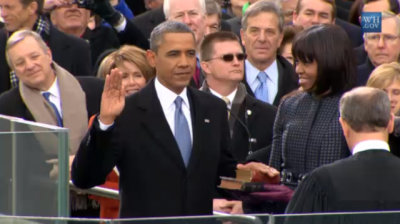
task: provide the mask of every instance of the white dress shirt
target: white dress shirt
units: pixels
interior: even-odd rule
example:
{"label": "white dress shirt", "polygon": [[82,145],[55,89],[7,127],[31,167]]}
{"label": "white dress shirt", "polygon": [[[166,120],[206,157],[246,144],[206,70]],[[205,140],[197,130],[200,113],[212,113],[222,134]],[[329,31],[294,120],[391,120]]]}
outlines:
{"label": "white dress shirt", "polygon": [[[174,102],[178,95],[172,91],[164,86],[159,82],[158,78],[156,78],[155,81],[155,89],[162,108],[164,114],[172,132],[175,136],[174,126],[175,104]],[[193,143],[193,137],[192,122],[190,112],[190,106],[189,101],[187,95],[187,88],[184,88],[182,92],[179,95],[183,100],[182,105],[182,110],[185,117],[189,126],[191,140]]]}
{"label": "white dress shirt", "polygon": [[[161,105],[164,114],[172,132],[175,136],[174,123],[175,105],[174,101],[178,95],[172,91],[164,86],[160,83],[157,77],[155,79],[155,87],[156,93]],[[185,89],[179,94],[179,96],[183,99],[182,108],[183,113],[188,123],[191,139],[192,144],[193,142],[193,137],[192,122],[190,112],[190,106],[189,101],[187,95],[187,88],[183,88]],[[111,127],[114,123],[107,125],[103,123],[98,118],[100,129],[104,131]]]}
{"label": "white dress shirt", "polygon": [[228,98],[230,102],[229,101],[229,106],[227,103],[227,108],[230,110],[231,109],[234,98],[237,92],[237,88],[232,92],[228,95],[227,96],[223,96],[217,92],[210,88],[209,89],[210,91],[213,95],[218,97],[218,98],[222,99],[222,97],[224,97]]}
{"label": "white dress shirt", "polygon": [[367,141],[362,141],[360,142],[353,148],[352,153],[353,155],[359,152],[368,151],[366,150],[375,149],[380,149],[390,151],[388,143],[384,141],[380,140],[365,140]]}
{"label": "white dress shirt", "polygon": [[53,83],[50,88],[46,91],[40,91],[41,95],[42,94],[45,92],[49,92],[50,94],[49,98],[50,102],[51,102],[55,105],[57,109],[60,114],[61,118],[63,117],[62,111],[62,107],[61,98],[59,90],[59,86],[57,81],[57,77],[56,77]]}
{"label": "white dress shirt", "polygon": [[[271,105],[273,103],[278,91],[278,75],[279,77],[277,61],[275,59],[274,62],[267,68],[263,71],[267,74],[267,76],[268,100],[268,101]],[[252,91],[255,92],[257,88],[260,84],[260,82],[257,78],[258,75],[260,71],[255,67],[247,60],[246,59],[245,64],[246,80]]]}

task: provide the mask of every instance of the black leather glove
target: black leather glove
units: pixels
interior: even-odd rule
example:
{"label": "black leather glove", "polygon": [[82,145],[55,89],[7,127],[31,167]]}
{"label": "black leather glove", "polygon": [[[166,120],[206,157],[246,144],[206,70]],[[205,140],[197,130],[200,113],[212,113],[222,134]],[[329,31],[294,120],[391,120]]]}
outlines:
{"label": "black leather glove", "polygon": [[86,8],[90,9],[91,10],[102,18],[106,21],[113,26],[116,25],[121,18],[122,16],[118,11],[114,9],[112,5],[110,4],[109,0],[94,0],[94,3],[87,6]]}

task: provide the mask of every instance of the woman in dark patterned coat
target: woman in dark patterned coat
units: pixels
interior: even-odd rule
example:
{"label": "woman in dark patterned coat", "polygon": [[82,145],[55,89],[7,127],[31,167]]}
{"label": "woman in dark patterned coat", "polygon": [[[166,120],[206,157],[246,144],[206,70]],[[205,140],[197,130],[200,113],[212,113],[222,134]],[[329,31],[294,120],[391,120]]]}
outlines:
{"label": "woman in dark patterned coat", "polygon": [[339,101],[342,94],[353,87],[356,79],[355,66],[353,61],[351,44],[345,32],[341,28],[334,25],[317,25],[303,31],[297,35],[294,41],[292,50],[295,61],[295,70],[299,77],[300,90],[291,94],[282,100],[280,104],[274,126],[274,132],[272,148],[269,165],[281,172],[281,182],[286,185],[295,188],[305,175],[314,169],[320,166],[348,156],[349,152],[339,122]]}

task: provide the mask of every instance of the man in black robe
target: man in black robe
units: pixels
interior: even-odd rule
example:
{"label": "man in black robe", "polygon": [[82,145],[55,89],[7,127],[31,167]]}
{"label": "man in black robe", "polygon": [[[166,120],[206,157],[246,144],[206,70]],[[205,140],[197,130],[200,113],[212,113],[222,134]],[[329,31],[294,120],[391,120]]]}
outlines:
{"label": "man in black robe", "polygon": [[[392,154],[387,143],[389,133],[393,130],[394,116],[390,111],[390,102],[386,93],[380,90],[367,87],[360,87],[345,94],[340,101],[340,122],[348,145],[353,156],[319,168],[314,171],[302,181],[289,204],[286,211],[288,213],[332,212],[400,210],[400,196],[397,191],[400,187],[400,159]],[[360,223],[362,218],[367,218],[369,223],[374,217],[381,218],[377,216],[347,216],[352,222]],[[314,221],[315,218],[293,217],[289,222],[298,223]],[[338,221],[346,217],[333,216],[328,219],[330,224],[334,219]],[[324,219],[324,224],[328,217],[321,217],[317,219]],[[386,223],[379,219],[376,223]]]}

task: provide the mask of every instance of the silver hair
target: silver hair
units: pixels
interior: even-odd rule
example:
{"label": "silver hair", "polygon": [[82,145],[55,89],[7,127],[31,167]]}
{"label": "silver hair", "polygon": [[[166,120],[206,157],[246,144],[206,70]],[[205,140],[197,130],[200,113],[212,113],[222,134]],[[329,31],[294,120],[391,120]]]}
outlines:
{"label": "silver hair", "polygon": [[8,64],[12,69],[13,67],[13,65],[10,60],[9,56],[8,51],[17,44],[22,41],[27,37],[32,37],[39,45],[43,52],[47,54],[48,49],[49,49],[47,45],[39,34],[31,30],[19,30],[21,31],[17,31],[12,34],[7,41],[5,50],[6,52],[6,60]]}
{"label": "silver hair", "polygon": [[270,12],[275,14],[278,18],[278,24],[280,32],[284,31],[283,30],[284,24],[284,18],[282,12],[280,3],[275,1],[276,0],[262,0],[258,1],[253,4],[251,4],[244,14],[241,21],[242,29],[245,30],[247,29],[248,23],[247,25],[248,18],[256,16],[261,13],[266,12]]}
{"label": "silver hair", "polygon": [[[176,0],[164,0],[163,4],[163,8],[164,14],[166,19],[168,20],[170,15],[170,2],[173,1],[178,1]],[[205,15],[206,13],[206,7],[205,0],[196,0],[199,1],[201,12],[202,13]],[[178,0],[181,1],[188,1],[186,0]]]}
{"label": "silver hair", "polygon": [[348,92],[343,95],[340,101],[340,115],[343,120],[347,122],[352,129],[357,132],[376,132],[383,128],[386,128],[391,118],[391,104],[387,94],[382,90],[376,88],[368,87],[358,87]]}

